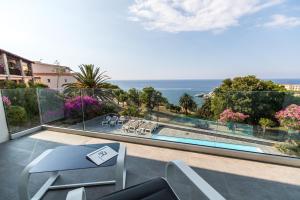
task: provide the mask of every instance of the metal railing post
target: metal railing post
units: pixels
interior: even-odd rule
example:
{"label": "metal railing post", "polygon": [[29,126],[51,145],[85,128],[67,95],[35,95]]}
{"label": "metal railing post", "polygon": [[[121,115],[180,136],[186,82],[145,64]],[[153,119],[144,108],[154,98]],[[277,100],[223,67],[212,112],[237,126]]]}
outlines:
{"label": "metal railing post", "polygon": [[40,101],[39,88],[36,88],[36,92],[37,100],[38,108],[39,112],[40,124],[43,125],[43,121],[41,108]]}
{"label": "metal railing post", "polygon": [[82,112],[82,118],[83,122],[82,120],[83,127],[83,130],[85,130],[85,126],[84,111],[83,96],[82,89],[80,89],[81,102]]}

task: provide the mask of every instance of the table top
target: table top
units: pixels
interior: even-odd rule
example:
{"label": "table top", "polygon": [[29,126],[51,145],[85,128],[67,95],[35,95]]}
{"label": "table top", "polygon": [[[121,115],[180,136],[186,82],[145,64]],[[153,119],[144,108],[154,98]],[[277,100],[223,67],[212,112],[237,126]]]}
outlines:
{"label": "table top", "polygon": [[54,149],[32,168],[28,173],[36,173],[47,172],[60,171],[71,170],[91,168],[104,167],[112,166],[116,164],[117,160],[117,156],[116,156],[100,165],[99,166],[87,159],[86,155],[102,147],[107,146],[111,147],[113,149],[118,152],[120,145],[119,143],[107,143],[105,144],[99,144],[79,145],[61,146]]}

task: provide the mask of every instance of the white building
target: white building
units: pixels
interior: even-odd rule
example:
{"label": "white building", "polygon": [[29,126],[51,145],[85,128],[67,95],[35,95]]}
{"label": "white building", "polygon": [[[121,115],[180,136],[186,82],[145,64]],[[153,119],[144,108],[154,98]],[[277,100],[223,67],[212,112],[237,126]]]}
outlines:
{"label": "white building", "polygon": [[63,88],[63,84],[76,82],[76,80],[73,76],[73,72],[69,67],[51,64],[48,64],[40,62],[34,62],[32,65],[33,74],[34,76],[35,82],[40,83],[46,84],[49,88],[53,89],[57,89]]}
{"label": "white building", "polygon": [[300,92],[300,84],[284,84],[284,86],[287,90],[291,91]]}

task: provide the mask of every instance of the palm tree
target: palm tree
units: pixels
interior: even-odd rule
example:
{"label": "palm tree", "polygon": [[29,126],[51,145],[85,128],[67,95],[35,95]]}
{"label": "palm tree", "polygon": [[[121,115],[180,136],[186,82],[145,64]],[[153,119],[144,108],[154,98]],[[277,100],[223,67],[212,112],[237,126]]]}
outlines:
{"label": "palm tree", "polygon": [[[84,64],[79,66],[80,72],[78,72],[73,75],[77,82],[64,84],[65,90],[64,92],[68,94],[74,94],[74,93],[78,94],[79,91],[87,93],[92,93],[92,96],[96,96],[102,100],[111,100],[113,99],[113,95],[112,90],[118,88],[118,87],[107,82],[106,81],[110,79],[110,77],[106,75],[106,71],[101,71],[99,67],[96,67],[92,64]],[[85,90],[80,90],[82,89],[87,89]]]}
{"label": "palm tree", "polygon": [[184,93],[180,98],[179,103],[181,107],[185,110],[185,114],[187,115],[188,114],[188,110],[196,110],[194,109],[198,106],[197,105],[193,99],[194,98],[190,95],[186,93]]}

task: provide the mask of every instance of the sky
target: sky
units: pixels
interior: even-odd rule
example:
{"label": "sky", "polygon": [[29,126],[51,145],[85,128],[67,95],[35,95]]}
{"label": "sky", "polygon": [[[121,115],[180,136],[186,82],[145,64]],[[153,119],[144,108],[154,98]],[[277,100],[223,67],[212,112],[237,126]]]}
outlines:
{"label": "sky", "polygon": [[25,0],[0,0],[0,16],[1,20],[0,37],[0,48],[14,53],[26,58],[53,64],[57,59],[61,65],[69,66],[77,72],[79,64],[93,64],[100,67],[113,79],[118,80],[187,79],[217,79],[228,78],[236,76],[255,75],[261,78],[300,78],[300,0],[148,0]]}

